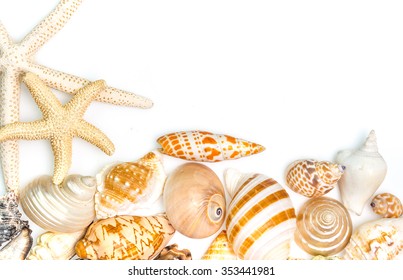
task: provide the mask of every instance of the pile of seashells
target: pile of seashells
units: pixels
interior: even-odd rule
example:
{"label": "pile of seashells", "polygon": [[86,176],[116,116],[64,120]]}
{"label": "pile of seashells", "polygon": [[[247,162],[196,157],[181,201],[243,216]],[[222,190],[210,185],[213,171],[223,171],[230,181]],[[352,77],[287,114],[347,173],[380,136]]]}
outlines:
{"label": "pile of seashells", "polygon": [[[148,153],[136,161],[115,163],[105,167],[95,176],[68,175],[60,186],[53,184],[51,176],[41,176],[24,187],[20,195],[20,205],[27,217],[47,232],[39,236],[34,247],[27,222],[22,220],[16,200],[8,194],[0,202],[0,244],[8,242],[0,251],[0,259],[32,259],[149,260],[153,259],[176,260],[193,259],[190,251],[169,243],[176,231],[194,240],[217,235],[201,259],[205,260],[268,259],[284,260],[290,258],[290,244],[294,242],[314,259],[345,259],[386,260],[396,258],[403,248],[403,229],[402,206],[400,200],[392,194],[386,193],[373,196],[385,178],[387,168],[386,163],[378,151],[375,132],[371,131],[362,148],[338,152],[335,163],[310,159],[295,160],[285,171],[285,187],[266,175],[255,173],[243,173],[233,169],[225,170],[223,184],[214,171],[201,162],[215,162],[249,156],[263,151],[264,147],[255,143],[230,136],[201,131],[185,131],[165,135],[156,140],[162,147]],[[364,224],[354,230],[349,212],[359,215],[368,203],[381,218]],[[186,161],[169,174],[164,173],[163,156],[173,156]],[[153,204],[162,197],[164,210],[152,217],[135,214]],[[292,191],[308,198],[297,214],[288,191]],[[323,196],[337,186],[340,190],[342,201]],[[226,193],[230,195],[230,202],[226,202]]]}

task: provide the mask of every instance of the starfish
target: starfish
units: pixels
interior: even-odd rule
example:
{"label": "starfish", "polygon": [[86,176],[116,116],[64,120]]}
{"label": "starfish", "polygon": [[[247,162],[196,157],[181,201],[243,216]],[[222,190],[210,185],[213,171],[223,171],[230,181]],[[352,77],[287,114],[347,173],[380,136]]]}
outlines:
{"label": "starfish", "polygon": [[90,104],[96,97],[106,86],[104,80],[99,80],[89,84],[78,90],[71,100],[67,104],[63,105],[39,77],[32,73],[26,73],[23,78],[35,101],[43,114],[43,119],[31,122],[17,122],[0,127],[0,142],[10,140],[16,140],[20,139],[29,140],[49,139],[51,144],[54,156],[54,170],[53,183],[57,185],[61,184],[68,171],[71,164],[72,152],[72,143],[73,137],[77,136],[96,146],[110,156],[114,151],[114,145],[103,132],[81,118]]}
{"label": "starfish", "polygon": [[[0,23],[0,126],[19,121],[20,79],[21,75],[28,72],[36,73],[48,86],[61,91],[73,94],[80,88],[88,84],[88,80],[52,69],[46,67],[35,63],[31,58],[35,53],[42,46],[64,26],[81,4],[82,0],[61,0],[52,12],[46,17],[22,40],[18,43],[13,42],[1,22]],[[0,154],[6,188],[9,190],[18,191],[19,183],[19,156],[18,145],[16,141],[9,141],[0,144]],[[152,107],[152,101],[144,97],[111,87],[107,87],[95,98],[99,101],[120,105],[144,108],[148,108]]]}

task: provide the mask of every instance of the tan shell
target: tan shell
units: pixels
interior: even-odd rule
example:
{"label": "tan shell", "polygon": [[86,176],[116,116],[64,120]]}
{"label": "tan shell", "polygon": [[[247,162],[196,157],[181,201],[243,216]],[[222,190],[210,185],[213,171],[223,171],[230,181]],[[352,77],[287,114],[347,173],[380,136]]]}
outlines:
{"label": "tan shell", "polygon": [[375,196],[372,200],[370,206],[371,204],[372,209],[376,214],[380,215],[385,218],[397,218],[401,216],[402,216],[403,210],[402,204],[400,200],[395,196],[389,193],[383,193]]}
{"label": "tan shell", "polygon": [[97,221],[92,224],[87,231],[84,238],[76,244],[76,252],[78,256],[83,259],[100,260],[150,260],[155,258],[167,244],[170,240],[175,232],[175,230],[169,222],[165,215],[144,217],[134,216],[118,216]]}
{"label": "tan shell", "polygon": [[192,256],[190,250],[186,249],[179,250],[177,244],[171,244],[173,245],[166,246],[154,260],[192,260]]}
{"label": "tan shell", "polygon": [[228,240],[226,230],[222,230],[213,241],[207,250],[204,254],[201,259],[204,260],[235,260],[238,258],[233,250],[231,245]]}
{"label": "tan shell", "polygon": [[193,238],[202,238],[210,236],[217,232],[221,227],[224,221],[225,215],[225,195],[223,185],[215,173],[205,165],[197,163],[187,163],[180,166],[169,175],[166,182],[163,195],[163,199],[167,215],[169,220],[177,231],[186,236]]}
{"label": "tan shell", "polygon": [[112,217],[118,215],[134,215],[136,210],[150,207],[157,199],[161,196],[166,176],[162,162],[162,158],[159,152],[153,151],[136,161],[121,163],[106,167],[96,176],[97,180],[97,192],[95,196],[95,205],[96,215],[98,219]]}
{"label": "tan shell", "polygon": [[26,257],[32,245],[33,241],[31,234],[32,231],[29,228],[25,227],[20,231],[18,235],[17,235],[6,244],[0,251],[0,260],[24,260]]}

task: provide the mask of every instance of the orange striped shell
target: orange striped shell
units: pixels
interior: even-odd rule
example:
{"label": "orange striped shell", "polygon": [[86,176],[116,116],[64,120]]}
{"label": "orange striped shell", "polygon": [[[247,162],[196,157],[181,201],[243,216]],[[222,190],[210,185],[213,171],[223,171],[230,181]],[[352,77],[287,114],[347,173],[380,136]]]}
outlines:
{"label": "orange striped shell", "polygon": [[373,210],[376,214],[380,215],[385,218],[397,218],[401,216],[402,216],[403,210],[401,201],[395,196],[389,193],[383,193],[375,196],[370,204]]}
{"label": "orange striped shell", "polygon": [[215,134],[203,131],[186,131],[184,132],[178,132],[165,135],[158,138],[157,141],[162,147],[162,153],[175,157],[187,160],[206,162],[216,162],[226,160],[235,159],[264,151],[264,147],[258,144],[241,139],[226,135]]}

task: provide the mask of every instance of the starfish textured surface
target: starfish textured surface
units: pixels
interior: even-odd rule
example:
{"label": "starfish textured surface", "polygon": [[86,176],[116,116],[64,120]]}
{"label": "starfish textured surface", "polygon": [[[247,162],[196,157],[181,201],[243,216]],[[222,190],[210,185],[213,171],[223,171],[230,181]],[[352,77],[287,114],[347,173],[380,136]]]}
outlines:
{"label": "starfish textured surface", "polygon": [[71,100],[67,104],[63,105],[50,90],[35,74],[27,73],[23,79],[31,93],[35,101],[43,114],[43,119],[36,121],[24,123],[18,122],[6,125],[0,128],[0,141],[15,140],[21,139],[30,140],[49,139],[51,143],[54,156],[54,170],[53,183],[60,184],[66,175],[71,164],[72,152],[72,141],[75,136],[79,137],[96,146],[109,155],[113,154],[114,150],[114,145],[105,134],[94,126],[82,119],[82,117],[89,105],[106,86],[104,81],[100,80],[91,83],[78,90]]}
{"label": "starfish textured surface", "polygon": [[[3,125],[19,121],[20,79],[21,74],[28,72],[36,73],[48,86],[61,91],[73,94],[80,88],[88,84],[88,80],[39,65],[32,60],[32,57],[38,49],[42,46],[64,26],[81,4],[82,0],[61,0],[54,10],[35,27],[21,42],[17,43],[13,42],[1,22],[0,23],[0,125]],[[19,157],[18,146],[15,141],[9,141],[0,144],[0,154],[5,183],[8,190],[18,191],[19,183]],[[137,107],[142,108],[149,108],[153,106],[152,101],[144,97],[111,87],[107,87],[95,98],[99,101],[120,105]]]}

